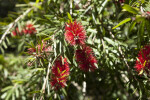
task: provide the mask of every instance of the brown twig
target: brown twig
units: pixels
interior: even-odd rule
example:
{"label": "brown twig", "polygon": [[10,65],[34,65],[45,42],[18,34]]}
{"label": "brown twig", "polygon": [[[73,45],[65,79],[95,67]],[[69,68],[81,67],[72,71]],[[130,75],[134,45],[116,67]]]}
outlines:
{"label": "brown twig", "polygon": [[[123,59],[123,60],[125,63],[128,69],[129,74],[132,75],[133,78],[138,82],[137,78],[133,75],[131,70],[129,64],[128,64],[126,59],[120,46],[119,44],[118,49],[119,51]],[[116,41],[115,36],[111,33],[113,32],[109,32],[113,39]]]}
{"label": "brown twig", "polygon": [[[86,81],[84,80],[82,84],[83,84],[83,86],[82,90],[84,99],[83,100],[85,99],[86,93]],[[84,78],[85,80],[86,76],[84,73]]]}
{"label": "brown twig", "polygon": [[73,0],[70,0],[70,15],[74,14],[72,13],[72,9],[73,5],[71,4],[73,4]]}
{"label": "brown twig", "polygon": [[[48,80],[49,75],[50,71],[51,63],[50,64],[51,58],[48,65],[48,66],[46,78],[45,78],[42,88],[42,93],[45,93],[46,83]],[[43,96],[42,97],[41,95],[40,100],[43,100]]]}
{"label": "brown twig", "polygon": [[[118,45],[118,49],[126,65],[129,71],[130,68],[124,55],[120,46],[121,45]],[[111,33],[113,32],[109,32],[113,39],[116,41],[115,36]]]}

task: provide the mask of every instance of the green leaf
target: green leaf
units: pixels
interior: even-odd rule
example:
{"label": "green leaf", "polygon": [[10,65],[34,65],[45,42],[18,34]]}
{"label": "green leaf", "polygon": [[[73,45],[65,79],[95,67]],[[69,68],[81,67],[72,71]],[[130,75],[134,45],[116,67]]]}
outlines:
{"label": "green leaf", "polygon": [[9,46],[11,44],[7,36],[6,39],[6,40]]}
{"label": "green leaf", "polygon": [[36,68],[36,71],[42,71],[46,68]]}
{"label": "green leaf", "polygon": [[2,94],[1,97],[3,99],[7,96],[7,92],[6,92]]}
{"label": "green leaf", "polygon": [[143,71],[142,69],[139,73],[140,76],[143,72]]}
{"label": "green leaf", "polygon": [[42,91],[38,90],[37,91],[33,91],[29,92],[30,94],[39,93]]}
{"label": "green leaf", "polygon": [[4,54],[4,50],[0,45],[0,49],[2,53],[3,54]]}
{"label": "green leaf", "polygon": [[5,41],[3,41],[3,45],[5,49],[7,49],[7,45],[6,45]]}
{"label": "green leaf", "polygon": [[130,21],[132,19],[130,18],[126,18],[126,19],[120,22],[119,24],[112,28],[113,29],[114,29],[124,24],[125,23]]}
{"label": "green leaf", "polygon": [[36,3],[39,3],[40,0],[36,0]]}
{"label": "green leaf", "polygon": [[71,15],[67,12],[68,17],[72,24],[72,21],[73,23]]}
{"label": "green leaf", "polygon": [[108,42],[110,44],[114,46],[115,46],[116,43],[112,40],[110,38],[104,37],[104,40]]}
{"label": "green leaf", "polygon": [[13,92],[12,96],[12,100],[15,100],[15,94]]}
{"label": "green leaf", "polygon": [[139,14],[139,11],[138,11],[134,8],[126,4],[122,7],[122,8],[131,13],[135,14]]}
{"label": "green leaf", "polygon": [[48,6],[50,4],[51,0],[48,0]]}
{"label": "green leaf", "polygon": [[12,96],[13,90],[11,88],[11,90],[7,92],[7,95],[5,100],[10,100],[8,99]]}
{"label": "green leaf", "polygon": [[140,33],[140,37],[137,38],[141,38],[141,40],[143,40],[144,34],[145,22],[144,20],[140,25],[139,31]]}
{"label": "green leaf", "polygon": [[129,29],[129,33],[130,33],[136,24],[136,21],[133,21],[130,26]]}
{"label": "green leaf", "polygon": [[96,31],[98,30],[94,29],[89,28],[88,30],[87,28],[87,32],[96,33],[98,32]]}
{"label": "green leaf", "polygon": [[22,29],[21,27],[21,23],[19,22],[17,23],[18,27],[20,33]]}
{"label": "green leaf", "polygon": [[21,51],[24,45],[25,41],[22,41],[18,46],[18,51]]}
{"label": "green leaf", "polygon": [[19,91],[18,88],[15,89],[16,96],[18,99],[19,95]]}
{"label": "green leaf", "polygon": [[134,92],[131,94],[133,94],[137,91],[137,87],[135,90],[134,88]]}
{"label": "green leaf", "polygon": [[150,36],[150,30],[149,26],[150,28],[150,24],[149,20],[146,20],[145,25],[146,23],[146,28],[148,32],[149,38]]}
{"label": "green leaf", "polygon": [[42,39],[45,41],[52,39],[51,38],[53,37],[48,37],[46,38]]}
{"label": "green leaf", "polygon": [[9,86],[4,88],[1,90],[3,92],[13,88],[13,86]]}
{"label": "green leaf", "polygon": [[6,63],[3,55],[0,55],[0,64],[4,65]]}
{"label": "green leaf", "polygon": [[141,22],[141,21],[145,20],[145,17],[137,16],[135,21],[137,22]]}
{"label": "green leaf", "polygon": [[43,46],[43,42],[41,43],[40,52],[42,52]]}
{"label": "green leaf", "polygon": [[61,72],[59,68],[57,66],[58,73],[60,73]]}
{"label": "green leaf", "polygon": [[66,97],[67,95],[67,93],[65,89],[63,87],[62,90],[65,95]]}
{"label": "green leaf", "polygon": [[46,36],[53,35],[53,34],[56,29],[57,28],[48,28],[50,29],[46,29],[37,34],[37,36],[45,35]]}
{"label": "green leaf", "polygon": [[51,19],[55,17],[52,15],[44,15],[46,18],[50,20]]}

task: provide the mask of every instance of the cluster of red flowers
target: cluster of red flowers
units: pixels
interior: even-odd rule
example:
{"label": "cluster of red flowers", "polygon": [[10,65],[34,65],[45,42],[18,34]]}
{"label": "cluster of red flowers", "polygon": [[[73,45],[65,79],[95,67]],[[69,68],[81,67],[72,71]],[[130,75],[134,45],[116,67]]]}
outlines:
{"label": "cluster of red flowers", "polygon": [[[77,52],[75,52],[76,58],[77,63],[78,61],[79,67],[80,69],[84,71],[90,71],[88,70],[94,71],[96,68],[95,63],[97,63],[97,61],[93,53],[92,49],[88,46],[85,45],[85,40],[86,36],[85,33],[86,33],[82,25],[79,23],[75,21],[74,22],[70,22],[66,25],[65,29],[66,31],[64,35],[65,35],[65,38],[68,43],[73,46],[76,45],[78,45],[82,48],[75,51]],[[55,62],[54,67],[53,65],[52,69],[51,86],[55,88],[56,90],[61,88],[65,87],[66,83],[69,73],[69,65],[66,58],[62,59],[62,57],[58,58]]]}
{"label": "cluster of red flowers", "polygon": [[81,45],[85,43],[86,42],[84,42],[86,37],[85,34],[86,33],[83,27],[79,22],[78,24],[75,20],[74,22],[71,22],[66,25],[65,30],[66,30],[65,35],[65,39],[72,45],[77,45],[77,44]]}
{"label": "cluster of red flowers", "polygon": [[16,28],[13,32],[12,30],[12,33],[14,36],[20,35],[19,36],[26,34],[30,34],[31,35],[36,33],[36,29],[33,24],[29,23],[31,24],[27,24],[21,29],[23,30],[19,30],[17,26]]}
{"label": "cluster of red flowers", "polygon": [[95,63],[97,63],[97,61],[93,53],[92,49],[88,46],[85,45],[86,32],[85,31],[82,25],[79,23],[75,21],[74,22],[70,22],[66,25],[65,30],[66,30],[65,34],[65,38],[68,43],[70,43],[70,45],[79,45],[83,48],[81,49],[76,50],[75,57],[76,55],[76,59],[79,65],[79,68],[84,71],[90,71],[88,70],[94,71],[96,68]]}
{"label": "cluster of red flowers", "polygon": [[[43,41],[42,40],[42,44],[38,44],[35,48],[30,48],[28,49],[28,53],[32,55],[41,57],[42,54],[45,53],[48,55],[51,50],[52,52],[52,50],[51,46],[47,46],[47,43]],[[42,45],[42,46],[41,47],[41,45]]]}
{"label": "cluster of red flowers", "polygon": [[52,88],[53,86],[55,90],[57,90],[66,86],[66,82],[69,75],[69,71],[70,71],[69,65],[66,58],[62,59],[64,58],[60,57],[55,61],[54,67],[53,65],[52,69],[51,84]]}
{"label": "cluster of red flowers", "polygon": [[137,72],[139,72],[139,74],[142,74],[141,71],[143,72],[144,70],[148,75],[150,68],[150,43],[149,45],[145,45],[139,52],[137,61],[136,62],[135,69],[136,67]]}
{"label": "cluster of red flowers", "polygon": [[82,69],[84,71],[90,71],[88,70],[94,71],[96,68],[97,67],[93,64],[97,63],[97,61],[93,54],[93,53],[92,49],[88,46],[83,46],[83,49],[80,49],[76,50],[76,59],[79,65],[80,69]]}

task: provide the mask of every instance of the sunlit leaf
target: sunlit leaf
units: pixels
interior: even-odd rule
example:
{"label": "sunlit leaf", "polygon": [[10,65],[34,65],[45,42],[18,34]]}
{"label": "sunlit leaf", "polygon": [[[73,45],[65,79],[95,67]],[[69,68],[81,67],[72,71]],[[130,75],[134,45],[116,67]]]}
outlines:
{"label": "sunlit leaf", "polygon": [[122,8],[131,13],[135,14],[139,14],[139,11],[132,7],[126,4],[122,7]]}
{"label": "sunlit leaf", "polygon": [[132,20],[130,19],[132,18],[128,18],[124,20],[119,23],[119,24],[112,28],[113,29],[114,29]]}

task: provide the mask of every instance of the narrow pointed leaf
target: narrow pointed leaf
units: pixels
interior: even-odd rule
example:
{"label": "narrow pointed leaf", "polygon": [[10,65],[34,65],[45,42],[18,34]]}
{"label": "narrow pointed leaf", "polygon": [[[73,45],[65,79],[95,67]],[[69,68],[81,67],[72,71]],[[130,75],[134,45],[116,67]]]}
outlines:
{"label": "narrow pointed leaf", "polygon": [[124,20],[119,23],[119,24],[112,28],[113,29],[114,29],[124,24],[124,23],[128,23],[127,22],[131,21],[131,18],[128,18]]}

